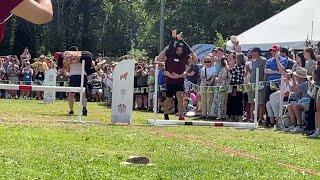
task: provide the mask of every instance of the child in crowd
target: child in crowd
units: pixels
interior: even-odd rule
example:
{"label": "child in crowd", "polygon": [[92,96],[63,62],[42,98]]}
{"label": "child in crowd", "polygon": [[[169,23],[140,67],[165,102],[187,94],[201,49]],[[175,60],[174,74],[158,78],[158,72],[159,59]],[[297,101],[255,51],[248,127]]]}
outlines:
{"label": "child in crowd", "polygon": [[[30,85],[32,84],[33,70],[30,66],[30,62],[26,61],[24,64],[25,66],[22,71],[23,80],[23,84],[26,85]],[[31,91],[22,91],[21,94],[21,98],[30,99]]]}
{"label": "child in crowd", "polygon": [[155,82],[155,70],[154,68],[150,68],[149,71],[148,82],[147,80],[149,90],[148,95],[148,109],[149,111],[153,111],[153,101]]}
{"label": "child in crowd", "polygon": [[95,73],[94,75],[93,73],[92,82],[92,94],[93,100],[94,98],[96,102],[98,102],[102,101],[103,89],[102,83],[102,79]]}

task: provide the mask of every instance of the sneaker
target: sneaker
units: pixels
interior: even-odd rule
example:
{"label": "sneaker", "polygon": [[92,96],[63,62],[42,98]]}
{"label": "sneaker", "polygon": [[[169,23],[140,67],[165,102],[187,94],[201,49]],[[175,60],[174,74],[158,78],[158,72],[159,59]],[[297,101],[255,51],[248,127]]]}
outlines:
{"label": "sneaker", "polygon": [[303,129],[299,126],[296,127],[290,131],[291,133],[296,134],[303,133]]}
{"label": "sneaker", "polygon": [[83,116],[87,116],[88,114],[88,112],[86,108],[83,108],[82,113]]}
{"label": "sneaker", "polygon": [[68,115],[69,114],[70,115],[74,115],[74,111],[69,111]]}
{"label": "sneaker", "polygon": [[179,120],[181,121],[185,121],[185,117],[183,116],[179,116]]}
{"label": "sneaker", "polygon": [[279,126],[281,125],[274,125],[274,129],[272,130],[277,131],[281,131],[283,129]]}
{"label": "sneaker", "polygon": [[169,115],[168,114],[164,114],[164,120],[169,120]]}
{"label": "sneaker", "polygon": [[309,136],[307,137],[312,138],[320,138],[320,130],[319,128],[316,132]]}
{"label": "sneaker", "polygon": [[284,128],[282,131],[286,132],[290,132],[291,130],[295,128],[295,126],[293,125],[289,126],[288,128]]}

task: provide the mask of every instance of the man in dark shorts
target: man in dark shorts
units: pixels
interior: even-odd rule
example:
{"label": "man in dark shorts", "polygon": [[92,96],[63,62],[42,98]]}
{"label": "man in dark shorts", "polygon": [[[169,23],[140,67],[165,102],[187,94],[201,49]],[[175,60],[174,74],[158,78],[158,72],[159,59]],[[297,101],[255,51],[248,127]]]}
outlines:
{"label": "man in dark shorts", "polygon": [[159,62],[165,62],[165,77],[166,95],[166,99],[164,105],[164,119],[169,121],[169,109],[171,101],[174,96],[178,100],[178,104],[179,120],[185,120],[184,117],[183,95],[184,91],[184,86],[185,68],[188,63],[189,56],[190,54],[195,62],[198,59],[187,43],[182,40],[182,34],[177,35],[177,30],[172,30],[172,40],[169,45],[169,46],[165,48],[159,57]]}
{"label": "man in dark shorts", "polygon": [[[93,54],[87,51],[83,51],[79,52],[77,47],[74,46],[70,48],[70,51],[64,53],[63,55],[64,57],[63,62],[67,68],[68,68],[70,77],[69,82],[69,86],[72,87],[81,87],[81,86],[82,60],[86,61],[85,62],[85,67],[84,78],[83,87],[87,87],[87,83],[88,81],[87,76],[88,76],[94,73],[106,62],[105,60],[99,63],[94,67],[92,65]],[[74,113],[73,107],[75,99],[75,93],[69,93],[69,99],[68,97],[70,111],[69,112],[70,115],[73,115]],[[87,115],[88,112],[86,107],[87,103],[87,100],[85,94],[83,97],[82,105],[83,103],[83,108],[82,112],[84,116],[88,116]],[[67,65],[65,61],[69,60],[67,59],[72,59],[77,61],[78,62]],[[71,53],[73,52],[78,52],[76,53]]]}

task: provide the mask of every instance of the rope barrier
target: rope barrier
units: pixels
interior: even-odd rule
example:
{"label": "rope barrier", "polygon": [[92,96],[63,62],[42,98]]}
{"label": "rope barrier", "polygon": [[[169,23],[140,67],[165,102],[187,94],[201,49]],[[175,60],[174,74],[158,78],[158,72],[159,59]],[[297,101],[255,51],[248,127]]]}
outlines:
{"label": "rope barrier", "polygon": [[280,86],[281,80],[282,79],[275,79],[277,80],[265,81],[261,81],[257,83],[240,84],[236,85],[217,86],[203,86],[196,84],[193,83],[189,81],[187,83],[191,86],[191,90],[192,89],[200,90],[200,88],[208,89],[210,93],[219,92],[228,92],[232,91],[233,87],[237,87],[237,90],[240,91],[251,91],[255,90],[256,86],[260,87],[257,89],[261,90],[265,88],[266,86],[270,86],[273,89],[277,88],[277,86]]}

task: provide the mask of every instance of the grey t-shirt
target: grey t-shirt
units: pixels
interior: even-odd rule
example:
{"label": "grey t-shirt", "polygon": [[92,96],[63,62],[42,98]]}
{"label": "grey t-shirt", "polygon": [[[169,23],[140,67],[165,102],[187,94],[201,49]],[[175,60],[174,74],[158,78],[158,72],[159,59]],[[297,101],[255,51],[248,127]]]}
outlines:
{"label": "grey t-shirt", "polygon": [[307,68],[307,73],[308,75],[312,75],[311,68],[312,66],[316,66],[317,62],[314,60],[308,60],[310,61],[306,61],[305,66],[306,70]]}
{"label": "grey t-shirt", "polygon": [[250,80],[251,83],[256,83],[256,69],[259,68],[259,81],[264,81],[264,70],[267,60],[263,57],[258,58],[260,59],[254,60],[252,62],[252,70]]}
{"label": "grey t-shirt", "polygon": [[298,85],[298,88],[300,92],[301,98],[305,97],[310,98],[312,98],[308,95],[307,90],[308,92],[308,85],[307,81],[303,82]]}
{"label": "grey t-shirt", "polygon": [[143,77],[142,72],[138,72],[137,75],[137,86],[140,87],[148,87],[148,82],[147,84],[148,76],[144,76]]}

